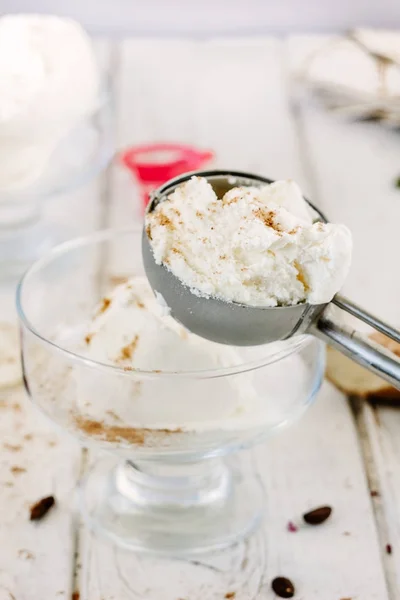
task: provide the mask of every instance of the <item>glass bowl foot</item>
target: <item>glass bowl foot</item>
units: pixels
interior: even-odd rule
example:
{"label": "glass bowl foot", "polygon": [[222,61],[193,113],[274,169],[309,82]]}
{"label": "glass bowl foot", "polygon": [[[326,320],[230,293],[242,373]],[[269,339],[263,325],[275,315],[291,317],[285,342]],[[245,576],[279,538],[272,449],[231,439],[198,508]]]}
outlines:
{"label": "glass bowl foot", "polygon": [[134,551],[177,556],[194,554],[222,549],[250,535],[261,522],[264,505],[264,494],[262,486],[253,469],[247,466],[245,470],[235,456],[235,462],[213,459],[195,463],[166,464],[145,462],[133,463],[128,461],[124,463],[106,456],[95,463],[79,487],[79,498],[80,508],[84,519],[94,533],[105,536],[116,545]]}

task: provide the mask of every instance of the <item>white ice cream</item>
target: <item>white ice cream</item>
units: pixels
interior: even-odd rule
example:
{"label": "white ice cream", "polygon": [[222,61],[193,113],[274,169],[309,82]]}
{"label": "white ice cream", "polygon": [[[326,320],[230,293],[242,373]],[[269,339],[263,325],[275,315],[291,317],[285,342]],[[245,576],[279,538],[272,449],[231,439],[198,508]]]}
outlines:
{"label": "white ice cream", "polygon": [[[114,375],[107,371],[82,368],[76,371],[77,391],[77,423],[81,429],[90,428],[93,421],[106,428],[118,427],[173,431],[204,432],[215,430],[231,431],[273,423],[285,410],[285,403],[293,401],[307,376],[307,366],[294,354],[286,360],[269,367],[265,375],[269,382],[258,379],[264,376],[264,371],[251,371],[225,377],[201,378],[201,371],[235,366],[243,368],[243,364],[261,357],[265,358],[284,346],[288,342],[279,342],[262,349],[238,349],[213,343],[189,333],[169,316],[155,298],[146,279],[137,277],[119,286],[100,303],[86,332],[83,353],[90,359],[120,367]],[[294,387],[292,395],[281,391],[285,371],[290,363]],[[181,372],[180,376],[162,376],[172,372]],[[146,374],[136,369],[154,372]]]}
{"label": "white ice cream", "polygon": [[[85,354],[92,359],[126,369],[132,377],[116,377],[111,380],[109,374],[102,379],[100,373],[84,373],[80,378],[80,407],[86,417],[113,424],[116,415],[120,421],[132,427],[143,427],[155,429],[196,429],[200,422],[202,428],[209,426],[217,420],[230,421],[251,406],[255,394],[247,374],[236,377],[232,383],[229,379],[194,381],[189,378],[161,379],[159,373],[199,371],[237,365],[242,362],[233,348],[211,343],[188,332],[171,317],[165,314],[165,308],[158,303],[145,278],[136,278],[117,287],[99,306],[87,332],[85,344]],[[140,375],[133,379],[135,369],[155,372],[153,378]]]}
{"label": "white ice cream", "polygon": [[159,204],[146,218],[146,227],[157,263],[165,266],[196,293],[255,306],[293,305],[302,302],[317,304],[329,302],[342,285],[348,272],[351,259],[352,240],[349,230],[343,225],[315,223],[298,186],[293,181],[279,181],[263,187],[240,187],[232,189],[219,199],[205,178],[193,177],[173,192],[167,200]]}
{"label": "white ice cream", "polygon": [[0,192],[24,188],[37,180],[45,169],[46,161],[62,138],[82,119],[91,113],[96,107],[99,91],[99,71],[90,38],[79,24],[70,19],[47,15],[34,15],[14,14],[0,17]]}

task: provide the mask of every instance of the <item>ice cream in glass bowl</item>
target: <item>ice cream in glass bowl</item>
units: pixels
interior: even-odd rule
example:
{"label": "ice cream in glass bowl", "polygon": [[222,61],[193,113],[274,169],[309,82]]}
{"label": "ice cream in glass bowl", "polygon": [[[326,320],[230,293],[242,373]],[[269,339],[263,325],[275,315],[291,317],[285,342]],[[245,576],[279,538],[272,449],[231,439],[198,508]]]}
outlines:
{"label": "ice cream in glass bowl", "polygon": [[321,384],[324,368],[324,345],[312,336],[304,335],[258,347],[235,347],[214,343],[192,334],[172,318],[162,300],[154,295],[144,274],[141,250],[141,234],[134,230],[112,230],[93,234],[58,246],[32,266],[19,285],[17,301],[20,320],[24,378],[28,394],[41,411],[60,427],[74,435],[84,444],[107,452],[97,459],[79,489],[80,507],[86,521],[94,531],[104,534],[115,543],[130,549],[168,554],[185,554],[222,548],[249,534],[260,523],[264,510],[264,496],[258,479],[252,471],[241,469],[237,452],[261,441],[293,422],[312,402]]}
{"label": "ice cream in glass bowl", "polygon": [[53,246],[60,237],[43,221],[42,212],[46,201],[56,201],[58,195],[73,191],[95,176],[109,161],[113,152],[111,106],[109,75],[102,67],[93,42],[81,25],[72,19],[50,15],[12,14],[0,17],[0,170],[0,277],[12,277],[25,270],[26,266]]}

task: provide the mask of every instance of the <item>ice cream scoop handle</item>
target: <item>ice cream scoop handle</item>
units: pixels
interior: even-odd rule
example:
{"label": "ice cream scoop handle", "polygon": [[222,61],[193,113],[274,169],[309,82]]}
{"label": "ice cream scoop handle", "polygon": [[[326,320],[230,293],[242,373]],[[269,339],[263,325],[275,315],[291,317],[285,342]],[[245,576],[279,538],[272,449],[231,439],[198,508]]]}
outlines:
{"label": "ice cream scoop handle", "polygon": [[[395,354],[364,336],[361,333],[350,327],[337,321],[329,313],[329,305],[316,322],[309,327],[309,332],[344,354],[359,364],[380,377],[396,388],[400,390],[400,361]],[[392,330],[397,340],[400,333],[396,330]],[[382,327],[376,327],[377,330],[382,332]],[[363,318],[362,320],[366,322],[372,323]]]}
{"label": "ice cream scoop handle", "polygon": [[341,296],[337,295],[332,299],[332,304],[333,304],[369,325],[378,331],[394,340],[396,342],[400,344],[400,332],[384,322],[380,320],[351,301]]}

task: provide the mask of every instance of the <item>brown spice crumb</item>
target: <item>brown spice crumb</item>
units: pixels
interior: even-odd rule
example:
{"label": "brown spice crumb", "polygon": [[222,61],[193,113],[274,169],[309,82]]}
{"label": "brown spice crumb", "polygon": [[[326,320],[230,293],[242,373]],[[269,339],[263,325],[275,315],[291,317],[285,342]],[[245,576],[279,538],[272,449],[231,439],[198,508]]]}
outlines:
{"label": "brown spice crumb", "polygon": [[11,470],[12,473],[16,475],[26,472],[26,469],[24,467],[16,466],[12,466],[10,470]]}
{"label": "brown spice crumb", "polygon": [[80,593],[78,591],[74,591],[76,592],[73,592],[71,600],[80,600]]}
{"label": "brown spice crumb", "polygon": [[220,260],[225,260],[227,259],[227,255],[225,254],[223,254],[219,256]]}
{"label": "brown spice crumb", "polygon": [[27,560],[33,560],[35,557],[33,553],[28,550],[24,549],[22,549],[18,551],[18,557]]}
{"label": "brown spice crumb", "polygon": [[93,335],[93,333],[89,333],[91,334],[87,334],[84,339],[85,339],[86,344],[89,345],[92,339]]}
{"label": "brown spice crumb", "polygon": [[230,599],[235,598],[236,594],[236,592],[232,591],[234,592],[229,592],[225,594],[225,599]]}
{"label": "brown spice crumb", "polygon": [[171,211],[178,217],[182,216],[181,215],[180,211],[176,208],[175,207],[171,208]]}
{"label": "brown spice crumb", "polygon": [[30,512],[30,520],[32,521],[37,520],[41,520],[49,511],[55,504],[55,500],[53,496],[49,496],[40,500],[31,507]]}
{"label": "brown spice crumb", "polygon": [[112,418],[117,421],[121,421],[121,418],[112,410],[107,410],[106,413],[108,415]]}
{"label": "brown spice crumb", "polygon": [[24,440],[29,441],[33,439],[33,434],[29,433],[24,435]]}
{"label": "brown spice crumb", "polygon": [[159,225],[167,227],[169,229],[173,229],[173,224],[169,217],[164,214],[160,212],[161,213],[157,213],[157,218]]}
{"label": "brown spice crumb", "polygon": [[48,446],[51,447],[55,447],[57,444],[57,442],[53,440],[51,440],[48,442]]}
{"label": "brown spice crumb", "polygon": [[132,358],[138,343],[139,337],[138,335],[135,335],[132,341],[121,349],[120,357],[116,361],[123,360],[128,360]]}
{"label": "brown spice crumb", "polygon": [[204,217],[203,213],[201,213],[201,212],[197,210],[196,212],[196,216],[201,219]]}
{"label": "brown spice crumb", "polygon": [[7,443],[4,443],[3,446],[6,449],[12,452],[17,452],[21,451],[22,447],[22,446],[17,444],[15,445]]}
{"label": "brown spice crumb", "polygon": [[110,281],[111,285],[116,286],[120,285],[127,282],[128,281],[128,277],[120,275],[115,275],[110,277]]}
{"label": "brown spice crumb", "polygon": [[108,298],[106,297],[102,299],[102,303],[99,310],[99,314],[103,314],[109,307],[111,303],[111,300]]}
{"label": "brown spice crumb", "polygon": [[182,251],[178,248],[174,246],[174,247],[171,248],[171,252],[175,254],[182,255]]}
{"label": "brown spice crumb", "polygon": [[143,309],[145,309],[145,307],[144,303],[138,300],[136,303],[138,307],[138,308]]}
{"label": "brown spice crumb", "polygon": [[282,230],[280,224],[275,222],[276,212],[267,210],[260,208],[252,212],[253,214],[263,222],[266,226],[270,227],[276,231],[281,234]]}
{"label": "brown spice crumb", "polygon": [[379,491],[375,490],[371,490],[370,492],[370,496],[373,497],[379,497],[380,495]]}
{"label": "brown spice crumb", "polygon": [[124,441],[136,445],[142,445],[146,442],[146,438],[154,436],[158,434],[167,435],[177,433],[182,433],[182,429],[168,430],[162,429],[158,430],[154,430],[143,428],[137,428],[125,426],[110,425],[83,417],[77,414],[75,421],[76,426],[87,435],[96,437],[112,443],[116,443]]}
{"label": "brown spice crumb", "polygon": [[299,227],[296,227],[294,228],[288,232],[289,235],[293,235],[298,232]]}
{"label": "brown spice crumb", "polygon": [[387,554],[392,554],[392,548],[391,544],[387,543],[385,549]]}
{"label": "brown spice crumb", "polygon": [[146,227],[146,233],[149,240],[152,241],[153,237],[152,239],[151,231],[151,227],[152,226],[148,225]]}

